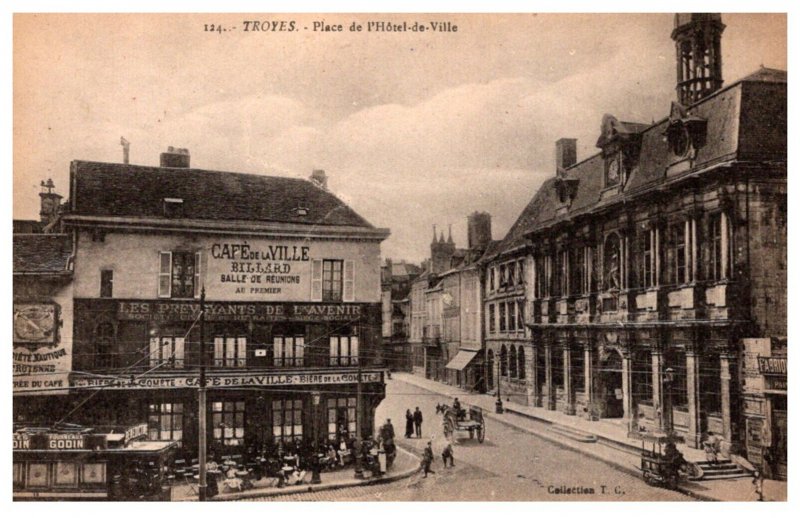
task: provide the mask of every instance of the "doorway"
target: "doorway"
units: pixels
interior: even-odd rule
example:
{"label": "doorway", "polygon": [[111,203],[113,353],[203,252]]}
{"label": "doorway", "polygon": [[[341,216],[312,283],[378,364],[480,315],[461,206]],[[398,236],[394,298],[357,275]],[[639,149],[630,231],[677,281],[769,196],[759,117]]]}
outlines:
{"label": "doorway", "polygon": [[600,412],[600,417],[605,418],[622,418],[624,414],[623,405],[623,396],[622,357],[618,350],[612,349],[607,349],[600,354],[600,366],[597,379],[599,384],[597,396],[601,407]]}

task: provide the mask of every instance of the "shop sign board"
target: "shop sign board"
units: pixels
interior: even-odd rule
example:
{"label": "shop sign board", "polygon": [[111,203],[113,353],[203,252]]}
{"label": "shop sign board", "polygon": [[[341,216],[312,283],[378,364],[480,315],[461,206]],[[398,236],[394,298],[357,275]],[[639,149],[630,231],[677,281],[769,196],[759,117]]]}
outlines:
{"label": "shop sign board", "polygon": [[[227,302],[207,302],[205,306],[205,322],[229,322],[233,321],[258,322],[282,322],[286,321],[303,322],[353,321],[362,317],[362,306],[354,303],[313,304],[309,303],[249,303]],[[144,321],[163,322],[196,321],[200,312],[200,303],[195,301],[119,301],[116,310],[118,320],[125,321],[139,320]]]}
{"label": "shop sign board", "polygon": [[768,357],[758,356],[758,365],[760,374],[765,375],[780,375],[787,376],[787,357],[778,357],[776,356]]}
{"label": "shop sign board", "polygon": [[16,302],[13,306],[13,393],[31,392],[40,395],[65,393],[68,388],[67,375],[71,367],[71,349],[61,342],[59,334],[60,310],[59,306],[52,302]]}
{"label": "shop sign board", "polygon": [[[210,374],[206,376],[208,388],[267,387],[288,387],[333,384],[353,384],[358,382],[358,376],[356,372],[325,372],[327,373],[248,374]],[[174,389],[195,388],[199,387],[199,377],[195,375],[183,376],[179,375],[165,376],[102,376],[92,377],[80,375],[73,375],[70,384],[72,388],[138,389]],[[361,373],[361,383],[376,383],[382,381],[382,371],[367,371]]]}

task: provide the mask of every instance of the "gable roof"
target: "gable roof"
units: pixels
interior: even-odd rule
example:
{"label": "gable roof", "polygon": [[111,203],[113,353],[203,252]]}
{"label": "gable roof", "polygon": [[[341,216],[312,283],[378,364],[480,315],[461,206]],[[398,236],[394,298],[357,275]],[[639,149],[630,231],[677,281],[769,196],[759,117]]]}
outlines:
{"label": "gable roof", "polygon": [[[181,218],[199,220],[287,223],[320,226],[347,226],[374,229],[372,225],[333,194],[304,179],[184,168],[166,168],[101,162],[73,161],[71,183],[72,215],[91,216],[172,219],[165,217],[164,198],[182,199]],[[307,209],[307,214],[301,214],[297,208]]]}
{"label": "gable roof", "polygon": [[13,234],[13,274],[70,274],[69,265],[69,259],[72,253],[72,243],[71,236],[66,234]]}

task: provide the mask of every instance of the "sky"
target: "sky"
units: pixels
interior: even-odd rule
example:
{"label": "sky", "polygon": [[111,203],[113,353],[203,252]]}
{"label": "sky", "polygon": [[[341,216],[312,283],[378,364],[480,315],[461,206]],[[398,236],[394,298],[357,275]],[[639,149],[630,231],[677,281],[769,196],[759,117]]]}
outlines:
{"label": "sky", "polygon": [[[306,177],[315,169],[326,170],[330,189],[374,225],[391,229],[391,237],[382,244],[382,256],[419,262],[428,256],[433,224],[446,231],[450,224],[457,246],[466,246],[466,217],[475,210],[491,213],[494,239],[501,239],[543,181],[554,174],[554,142],[563,137],[578,138],[578,160],[594,155],[602,115],[609,112],[621,120],[650,123],[666,116],[675,97],[675,61],[672,14],[367,15],[346,14],[214,15],[15,14],[13,24],[13,217],[38,219],[40,182],[50,177],[66,198],[71,159],[122,162],[121,136],[131,142],[130,159],[132,164],[155,165],[168,146],[189,148],[193,168]],[[723,14],[723,75],[727,85],[763,66],[786,69],[786,15]],[[458,32],[366,32],[369,20],[413,23],[450,22]],[[244,31],[244,21],[295,22],[293,32]],[[343,32],[313,31],[314,22],[342,26]],[[227,32],[205,31],[206,24],[222,25]],[[362,24],[362,32],[350,32],[352,23]]]}

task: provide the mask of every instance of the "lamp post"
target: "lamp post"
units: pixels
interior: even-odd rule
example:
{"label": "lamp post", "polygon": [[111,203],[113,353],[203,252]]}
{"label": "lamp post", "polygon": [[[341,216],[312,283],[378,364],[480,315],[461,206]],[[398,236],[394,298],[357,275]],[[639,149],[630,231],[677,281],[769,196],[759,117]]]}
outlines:
{"label": "lamp post", "polygon": [[663,379],[664,385],[663,423],[665,433],[671,434],[673,430],[672,396],[672,386],[674,379],[674,370],[671,368],[666,368]]}
{"label": "lamp post", "polygon": [[500,414],[504,413],[503,405],[501,397],[501,361],[497,361],[497,399],[495,403],[496,407],[496,413]]}
{"label": "lamp post", "polygon": [[356,412],[356,429],[355,456],[355,472],[354,477],[357,479],[363,479],[364,477],[362,462],[362,439],[361,435],[362,431],[362,391],[361,370],[361,366],[360,348],[356,357],[357,365],[357,389]]}
{"label": "lamp post", "polygon": [[199,431],[198,444],[199,452],[198,456],[199,468],[199,482],[198,486],[199,500],[204,502],[207,498],[207,477],[206,466],[207,462],[206,455],[207,451],[206,436],[206,427],[207,423],[206,412],[206,370],[205,366],[206,358],[204,327],[205,291],[204,286],[201,290],[200,305],[200,367],[198,395],[198,409]]}
{"label": "lamp post", "polygon": [[316,391],[312,393],[313,412],[312,421],[313,444],[312,469],[312,475],[311,484],[321,484],[319,460],[319,445],[318,441],[319,429],[318,419],[319,415],[318,409],[321,397],[320,393]]}

